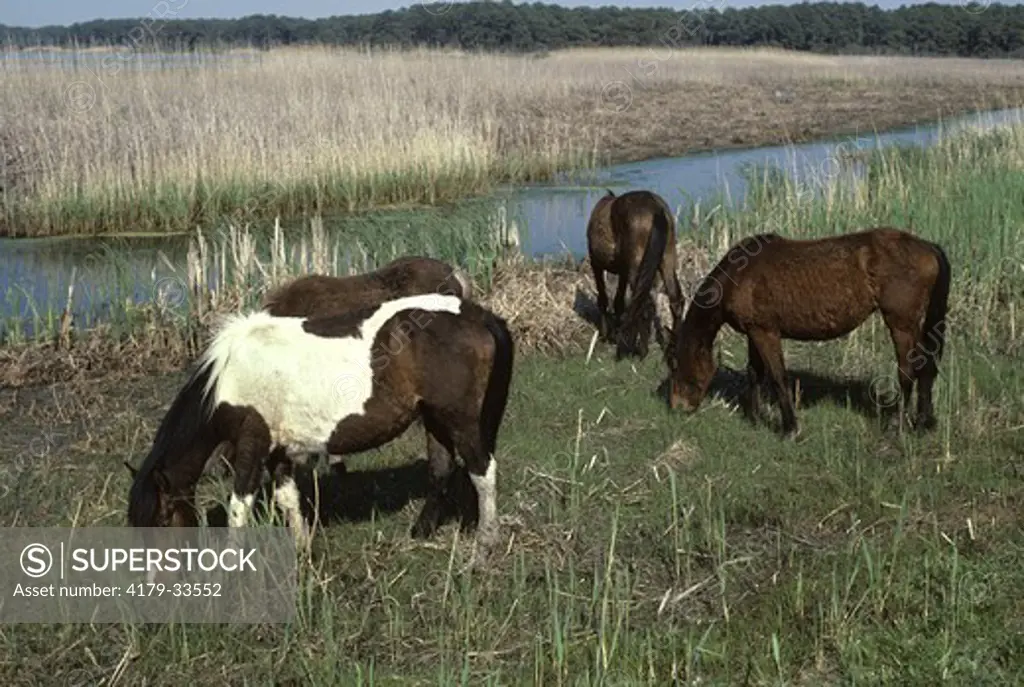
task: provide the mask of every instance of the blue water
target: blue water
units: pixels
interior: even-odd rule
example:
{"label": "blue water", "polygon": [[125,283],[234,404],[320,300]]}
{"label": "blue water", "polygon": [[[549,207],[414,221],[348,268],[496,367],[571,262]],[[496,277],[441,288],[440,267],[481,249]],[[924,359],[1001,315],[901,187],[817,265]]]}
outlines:
{"label": "blue water", "polygon": [[[736,204],[744,201],[748,186],[742,171],[745,166],[776,166],[785,170],[792,179],[812,190],[838,174],[837,153],[862,151],[894,144],[928,146],[941,136],[965,128],[987,128],[1024,121],[1024,109],[1011,109],[967,116],[936,124],[913,126],[876,135],[845,137],[797,145],[730,150],[620,164],[599,171],[584,183],[564,176],[548,184],[501,189],[492,200],[504,209],[508,223],[517,229],[523,253],[535,258],[556,255],[582,258],[586,251],[585,225],[594,202],[610,188],[618,192],[634,188],[647,188],[663,196],[679,217],[699,202],[705,216],[716,203]],[[76,269],[73,309],[78,326],[86,326],[103,319],[112,304],[152,299],[155,283],[169,278],[185,261],[188,242],[183,236],[150,238],[74,239],[0,239],[0,288],[5,297],[0,303],[0,339],[13,319],[21,320],[23,329],[30,333],[35,317],[45,318],[47,311],[60,312],[65,305],[72,268]]]}
{"label": "blue water", "polygon": [[850,136],[798,145],[732,150],[622,164],[607,168],[584,187],[576,187],[566,178],[555,181],[556,190],[543,185],[512,190],[508,196],[509,212],[520,224],[520,237],[524,252],[534,256],[556,253],[569,253],[580,259],[586,252],[585,226],[594,203],[610,189],[618,193],[626,189],[645,188],[660,194],[678,216],[699,201],[704,212],[710,210],[708,204],[724,197],[728,204],[741,204],[746,196],[747,184],[740,171],[746,166],[774,165],[785,170],[794,181],[812,191],[840,173],[836,154],[863,151],[891,145],[932,145],[942,136],[967,128],[983,129],[1024,121],[1024,109],[1018,108],[977,114],[949,120],[945,123],[913,126],[876,135]]}

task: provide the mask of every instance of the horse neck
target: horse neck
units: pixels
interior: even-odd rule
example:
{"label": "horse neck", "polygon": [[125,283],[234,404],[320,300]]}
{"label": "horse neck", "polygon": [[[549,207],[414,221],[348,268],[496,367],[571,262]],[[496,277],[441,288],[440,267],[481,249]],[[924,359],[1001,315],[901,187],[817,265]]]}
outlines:
{"label": "horse neck", "polygon": [[185,489],[192,488],[199,480],[205,470],[208,460],[220,443],[213,432],[206,428],[199,432],[174,463],[166,465],[162,468],[176,488]]}
{"label": "horse neck", "polygon": [[681,331],[683,335],[704,347],[710,348],[724,322],[719,301],[713,306],[702,306],[692,303],[681,325]]}

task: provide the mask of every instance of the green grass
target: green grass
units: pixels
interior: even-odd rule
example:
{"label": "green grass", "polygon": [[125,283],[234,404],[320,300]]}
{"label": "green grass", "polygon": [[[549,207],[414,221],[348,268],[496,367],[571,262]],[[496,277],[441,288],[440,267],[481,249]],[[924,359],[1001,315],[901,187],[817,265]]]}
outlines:
{"label": "green grass", "polygon": [[[16,627],[0,633],[0,674],[9,685],[59,679],[76,669],[99,681],[124,663],[120,684],[512,684],[917,685],[954,684],[1003,685],[1024,683],[1024,611],[1018,590],[1024,589],[1024,536],[1019,513],[1024,497],[1024,370],[1018,312],[1024,279],[1024,177],[1020,173],[1024,140],[1019,130],[1000,138],[956,140],[923,154],[895,152],[873,159],[877,171],[860,187],[814,198],[785,183],[746,212],[725,212],[699,223],[712,256],[740,236],[769,229],[792,235],[825,235],[877,223],[911,224],[915,232],[944,244],[954,272],[948,342],[935,392],[938,430],[920,437],[882,428],[868,390],[895,371],[891,340],[877,316],[845,339],[819,344],[785,342],[787,366],[799,384],[802,437],[795,445],[778,439],[776,407],[768,425],[751,426],[734,406],[746,361],[744,340],[726,330],[719,338],[720,374],[713,394],[693,416],[670,413],[656,391],[666,372],[657,354],[640,363],[615,362],[612,348],[599,345],[593,358],[520,356],[498,451],[498,504],[505,546],[488,571],[466,568],[470,543],[450,524],[426,544],[407,537],[421,502],[412,496],[415,457],[423,454],[422,430],[352,460],[340,503],[347,516],[318,533],[312,566],[303,569],[297,621],[288,626]],[[182,375],[80,385],[0,394],[4,417],[0,464],[6,472],[0,514],[8,525],[121,525],[130,478],[120,461],[139,462]],[[202,488],[208,505],[227,496],[228,483],[212,480]]]}
{"label": "green grass", "polygon": [[[385,450],[354,458],[350,468],[378,483],[381,514],[331,524],[318,535],[313,572],[303,572],[298,621],[289,627],[12,628],[3,634],[4,654],[17,658],[21,674],[42,675],[44,655],[68,647],[62,668],[87,667],[94,676],[109,674],[125,652],[136,657],[125,676],[132,685],[146,677],[158,684],[170,664],[176,679],[192,683],[305,684],[399,683],[664,684],[673,677],[713,684],[813,684],[861,682],[1012,684],[1024,674],[1012,657],[1024,649],[1018,594],[1024,579],[1019,560],[1024,548],[1014,505],[1024,496],[1019,423],[1024,407],[1024,373],[1017,364],[970,355],[957,340],[938,389],[940,431],[921,439],[884,433],[870,417],[831,399],[813,403],[804,388],[804,440],[794,447],[747,423],[719,399],[691,418],[669,414],[652,392],[662,371],[654,358],[636,367],[612,362],[612,351],[603,351],[591,361],[526,358],[520,363],[498,454],[499,502],[507,551],[488,572],[466,570],[469,543],[450,525],[426,545],[407,539],[419,500],[403,506],[401,470],[423,447],[418,430]],[[53,454],[21,473],[0,505],[5,521],[46,525],[118,523],[129,481],[120,459],[138,460],[178,377],[135,384],[132,401],[114,400],[100,389],[61,405],[117,409],[95,429],[92,451],[74,452],[73,472],[52,471],[75,427],[56,425]],[[881,340],[879,353],[849,342],[791,357],[794,369],[830,370],[844,357],[848,371],[864,381],[892,363]],[[226,482],[203,487],[208,499],[226,496]],[[841,396],[846,388],[838,381],[822,390]],[[86,664],[88,647],[101,668]]]}

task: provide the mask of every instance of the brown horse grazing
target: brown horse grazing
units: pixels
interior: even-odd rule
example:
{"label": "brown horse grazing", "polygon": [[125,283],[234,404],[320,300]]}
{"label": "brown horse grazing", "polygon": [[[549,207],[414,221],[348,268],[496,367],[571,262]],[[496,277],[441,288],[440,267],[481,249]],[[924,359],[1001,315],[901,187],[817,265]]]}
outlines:
{"label": "brown horse grazing", "polygon": [[[462,457],[478,497],[477,540],[486,553],[498,536],[495,502],[496,438],[503,419],[513,371],[514,344],[504,320],[474,302],[447,295],[431,294],[399,298],[329,317],[279,317],[264,311],[231,315],[219,329],[160,424],[149,455],[136,472],[129,495],[128,522],[135,527],[198,526],[194,490],[209,456],[222,441],[230,443],[235,478],[228,516],[229,528],[246,524],[265,468],[275,477],[274,501],[285,514],[301,548],[310,543],[292,468],[312,453],[347,455],[378,447],[398,437],[416,420],[421,418],[429,434],[450,453]],[[447,475],[431,475],[432,489],[412,530],[413,537],[429,537],[438,527]]]}
{"label": "brown horse grazing", "polygon": [[902,231],[886,227],[817,240],[791,240],[775,234],[752,235],[733,246],[699,286],[684,320],[675,333],[674,358],[669,357],[672,383],[670,405],[692,413],[701,403],[716,369],[711,349],[723,323],[747,337],[751,417],[756,420],[760,402],[760,387],[766,375],[772,379],[781,406],[784,436],[794,438],[800,433],[783,360],[781,340],[822,341],[842,337],[861,325],[875,310],[881,313],[894,343],[900,374],[901,406],[907,406],[915,379],[918,383],[917,427],[930,430],[935,424],[931,393],[944,347],[946,313],[951,274],[949,262],[941,247]]}
{"label": "brown horse grazing", "polygon": [[[600,315],[599,328],[602,338],[611,334],[607,317],[608,301],[604,276],[605,270],[618,276],[618,281],[614,304],[614,327],[618,332],[617,359],[636,352],[642,358],[647,355],[650,330],[647,314],[652,288],[659,277],[669,298],[673,319],[672,330],[682,317],[683,305],[682,290],[676,274],[676,254],[675,223],[672,212],[660,196],[645,190],[630,191],[618,197],[610,190],[596,204],[591,213],[587,227],[588,252],[596,284]],[[631,290],[631,301],[621,330],[627,285]]]}
{"label": "brown horse grazing", "polygon": [[[439,260],[418,256],[406,256],[395,260],[374,271],[350,276],[305,275],[290,281],[267,293],[263,302],[263,309],[271,315],[282,317],[323,317],[342,314],[404,296],[435,293],[447,294],[466,299],[472,296],[472,282],[462,270]],[[427,431],[427,455],[431,470],[443,470],[447,462],[443,449]],[[341,456],[328,456],[328,461],[337,474],[345,473],[345,465]]]}

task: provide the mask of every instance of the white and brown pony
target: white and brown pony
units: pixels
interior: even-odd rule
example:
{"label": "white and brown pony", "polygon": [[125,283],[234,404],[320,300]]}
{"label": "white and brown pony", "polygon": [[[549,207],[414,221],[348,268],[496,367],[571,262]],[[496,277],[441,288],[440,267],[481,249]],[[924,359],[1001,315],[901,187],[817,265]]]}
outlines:
{"label": "white and brown pony", "polygon": [[378,447],[398,437],[419,418],[439,451],[431,457],[431,488],[411,536],[425,538],[436,532],[455,453],[463,460],[478,497],[477,543],[486,553],[498,538],[495,499],[496,463],[493,455],[509,392],[514,360],[514,344],[504,320],[477,304],[451,295],[429,294],[404,297],[330,316],[285,317],[264,310],[230,316],[220,327],[162,421],[147,459],[135,473],[129,497],[128,522],[136,527],[198,527],[194,490],[210,454],[222,442],[229,442],[235,475],[228,516],[231,528],[245,525],[266,467],[274,477],[274,501],[285,514],[301,545],[308,545],[308,531],[292,469],[314,453],[343,456]]}

